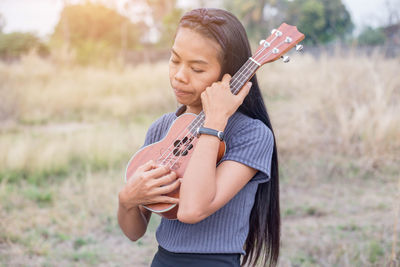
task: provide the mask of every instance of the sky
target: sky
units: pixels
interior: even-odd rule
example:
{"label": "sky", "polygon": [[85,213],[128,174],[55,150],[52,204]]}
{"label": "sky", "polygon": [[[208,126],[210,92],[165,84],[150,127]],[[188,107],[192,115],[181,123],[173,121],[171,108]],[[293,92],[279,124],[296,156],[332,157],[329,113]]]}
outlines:
{"label": "sky", "polygon": [[[63,5],[63,0],[0,0],[0,12],[5,19],[6,23],[3,32],[22,31],[27,31],[34,32],[40,36],[45,37],[51,34],[59,18],[59,15]],[[342,0],[349,11],[356,26],[356,32],[359,32],[365,25],[378,26],[387,23],[388,15],[386,4],[388,2],[392,4],[397,3],[400,9],[400,0]],[[182,6],[187,7],[194,1],[186,0],[179,0],[178,3]],[[121,5],[124,0],[117,0]]]}

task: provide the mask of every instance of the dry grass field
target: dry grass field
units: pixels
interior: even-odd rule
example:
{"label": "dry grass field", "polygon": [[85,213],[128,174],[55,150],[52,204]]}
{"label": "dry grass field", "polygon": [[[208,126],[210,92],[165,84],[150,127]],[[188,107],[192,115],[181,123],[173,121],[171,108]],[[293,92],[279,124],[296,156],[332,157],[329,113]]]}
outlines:
{"label": "dry grass field", "polygon": [[[130,157],[142,144],[147,127],[162,113],[175,110],[177,104],[169,87],[167,62],[136,66],[111,65],[103,68],[63,65],[31,55],[14,64],[0,63],[0,266],[148,266],[156,249],[154,232],[160,219],[154,215],[148,232],[142,240],[132,244],[121,232],[116,221],[117,194],[123,183],[124,167]],[[282,249],[279,266],[377,266],[396,265],[400,257],[399,224],[400,182],[400,59],[385,59],[378,54],[363,56],[348,53],[345,57],[339,53],[335,56],[323,55],[317,59],[306,54],[293,56],[291,64],[276,62],[263,67],[258,73],[263,92],[276,134],[280,159],[281,181]]]}

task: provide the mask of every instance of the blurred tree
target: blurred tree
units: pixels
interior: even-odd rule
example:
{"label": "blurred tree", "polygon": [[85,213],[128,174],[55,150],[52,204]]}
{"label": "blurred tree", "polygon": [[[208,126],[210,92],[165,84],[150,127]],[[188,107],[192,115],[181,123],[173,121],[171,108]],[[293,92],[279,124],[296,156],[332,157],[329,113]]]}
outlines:
{"label": "blurred tree", "polygon": [[0,58],[3,60],[11,60],[18,59],[20,56],[29,52],[32,50],[36,50],[39,55],[44,56],[49,55],[49,50],[47,46],[43,43],[42,43],[38,37],[31,33],[14,32],[9,34],[0,33]]}
{"label": "blurred tree", "polygon": [[284,22],[298,26],[299,30],[303,32],[306,36],[305,42],[314,44],[319,43],[326,43],[338,37],[343,38],[352,31],[353,25],[350,15],[341,0],[246,0],[225,0],[224,3],[225,8],[237,15],[244,25],[250,38],[254,40],[266,37],[265,33]]}
{"label": "blurred tree", "polygon": [[176,28],[183,13],[182,9],[177,7],[177,0],[130,0],[130,3],[134,3],[137,5],[147,6],[150,10],[149,15],[151,18],[151,22],[149,26],[155,28],[156,32],[158,32],[159,36],[157,43],[157,46],[162,47],[170,47],[171,43],[172,43]]}
{"label": "blurred tree", "polygon": [[170,12],[165,15],[164,16],[162,20],[161,33],[161,37],[159,43],[161,47],[171,47],[174,39],[176,29],[178,25],[180,19],[183,14],[183,10],[178,8],[173,8]]}
{"label": "blurred tree", "polygon": [[280,24],[284,20],[285,14],[288,4],[288,0],[224,0],[224,7],[229,11],[235,14],[243,24],[245,27],[248,35],[251,40],[255,40],[264,39],[269,36],[269,32]]}
{"label": "blurred tree", "polygon": [[371,46],[382,45],[384,44],[386,40],[386,36],[382,28],[373,28],[369,26],[363,29],[363,30],[358,37],[358,43],[361,45],[369,45]]}
{"label": "blurred tree", "polygon": [[343,39],[352,32],[354,26],[349,13],[341,0],[294,0],[289,3],[287,13],[288,22],[297,25],[300,31],[302,31],[306,36],[305,43],[317,44],[320,43],[326,43],[338,38]]}
{"label": "blurred tree", "polygon": [[118,56],[120,52],[126,49],[135,49],[140,47],[140,37],[145,29],[134,24],[126,17],[120,14],[115,10],[98,3],[85,2],[84,4],[65,5],[61,13],[60,19],[55,28],[52,38],[52,45],[57,46],[67,42],[69,47],[75,51],[78,63],[85,64],[107,61]]}

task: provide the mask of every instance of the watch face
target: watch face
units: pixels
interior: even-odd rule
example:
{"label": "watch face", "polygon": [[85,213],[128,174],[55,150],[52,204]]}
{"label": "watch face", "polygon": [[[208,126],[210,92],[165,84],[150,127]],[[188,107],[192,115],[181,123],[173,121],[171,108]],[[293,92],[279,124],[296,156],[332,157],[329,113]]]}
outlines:
{"label": "watch face", "polygon": [[222,142],[223,138],[223,132],[219,131],[218,133],[218,137]]}

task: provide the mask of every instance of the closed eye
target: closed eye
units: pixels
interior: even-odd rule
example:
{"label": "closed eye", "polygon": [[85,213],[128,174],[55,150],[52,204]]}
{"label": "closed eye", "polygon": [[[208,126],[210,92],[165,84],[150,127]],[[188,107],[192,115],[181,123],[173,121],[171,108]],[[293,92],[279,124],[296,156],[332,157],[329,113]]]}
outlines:
{"label": "closed eye", "polygon": [[197,73],[200,73],[205,72],[203,70],[192,68],[193,71]]}

